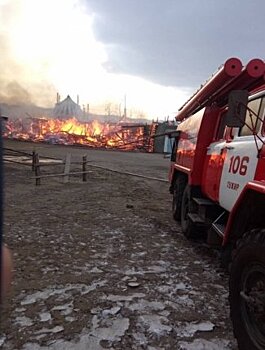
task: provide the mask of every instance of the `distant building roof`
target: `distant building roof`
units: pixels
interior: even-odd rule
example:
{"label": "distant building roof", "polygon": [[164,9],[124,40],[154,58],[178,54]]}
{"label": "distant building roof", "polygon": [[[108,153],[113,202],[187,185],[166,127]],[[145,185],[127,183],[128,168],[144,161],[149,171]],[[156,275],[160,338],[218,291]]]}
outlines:
{"label": "distant building roof", "polygon": [[56,104],[53,111],[54,116],[58,118],[65,118],[65,119],[73,117],[78,117],[82,115],[82,111],[79,105],[73,101],[69,95],[63,101],[56,103]]}

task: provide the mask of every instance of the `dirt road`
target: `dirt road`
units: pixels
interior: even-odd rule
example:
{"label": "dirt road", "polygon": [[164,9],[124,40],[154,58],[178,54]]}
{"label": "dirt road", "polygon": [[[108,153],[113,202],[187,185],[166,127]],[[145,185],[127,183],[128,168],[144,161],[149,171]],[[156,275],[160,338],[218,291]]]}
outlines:
{"label": "dirt road", "polygon": [[[82,182],[80,176],[71,177],[69,183],[64,184],[61,178],[42,179],[42,186],[35,187],[30,167],[7,163],[6,167],[5,198],[5,239],[13,251],[15,263],[15,274],[12,294],[5,306],[0,343],[4,349],[42,350],[46,349],[59,350],[143,349],[152,350],[158,349],[213,350],[236,349],[231,327],[227,297],[227,275],[219,268],[218,253],[199,243],[187,241],[181,234],[178,226],[171,217],[171,200],[166,182],[150,180],[92,168],[86,183]],[[42,155],[64,158],[67,152],[71,152],[73,161],[80,161],[83,154],[94,164],[122,171],[131,172],[166,180],[169,160],[158,154],[126,153],[110,151],[88,150],[81,148],[45,145],[8,141],[4,146],[32,152],[33,148]]]}

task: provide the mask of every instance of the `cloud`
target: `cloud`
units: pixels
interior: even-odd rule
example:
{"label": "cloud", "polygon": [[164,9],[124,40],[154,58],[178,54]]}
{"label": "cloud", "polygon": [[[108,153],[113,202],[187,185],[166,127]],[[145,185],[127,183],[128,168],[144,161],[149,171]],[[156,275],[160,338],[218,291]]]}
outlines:
{"label": "cloud", "polygon": [[263,30],[265,4],[264,0],[254,0],[250,2],[238,0],[226,0],[222,1],[204,0],[177,1],[173,0],[143,0],[139,1],[131,0],[87,0],[85,2],[89,11],[94,13],[94,31],[97,39],[104,43],[108,56],[105,66],[111,72],[137,75],[160,84],[181,87],[185,86],[195,88],[208,78],[228,57],[240,57],[245,63],[254,56],[263,57],[265,40]]}
{"label": "cloud", "polygon": [[200,85],[229,57],[234,56],[240,57],[245,63],[252,57],[262,57],[264,52],[263,15],[265,8],[264,0],[254,0],[243,3],[239,0],[192,0],[188,1],[160,0],[38,0],[0,0],[0,42],[1,48],[0,63],[2,68],[0,74],[0,100],[5,101],[35,103],[50,107],[55,101],[57,90],[62,96],[79,94],[81,103],[93,105],[103,104],[107,101],[120,104],[126,93],[128,106],[148,113],[154,117],[175,114],[178,108],[189,96]]}

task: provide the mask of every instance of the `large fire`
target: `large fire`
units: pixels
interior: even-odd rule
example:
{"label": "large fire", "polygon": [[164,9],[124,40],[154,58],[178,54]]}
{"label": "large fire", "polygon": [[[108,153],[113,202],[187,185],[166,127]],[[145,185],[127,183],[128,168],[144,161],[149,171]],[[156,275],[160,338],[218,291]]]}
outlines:
{"label": "large fire", "polygon": [[27,118],[29,119],[10,120],[6,122],[5,133],[5,137],[31,141],[38,142],[45,142],[55,144],[64,144],[68,145],[79,144],[91,147],[106,148],[116,148],[124,150],[129,150],[140,149],[148,151],[152,151],[152,144],[150,136],[150,125],[143,125],[116,123],[117,124],[101,123],[96,120],[89,122],[81,122],[74,118],[65,120],[59,119],[33,118]]}

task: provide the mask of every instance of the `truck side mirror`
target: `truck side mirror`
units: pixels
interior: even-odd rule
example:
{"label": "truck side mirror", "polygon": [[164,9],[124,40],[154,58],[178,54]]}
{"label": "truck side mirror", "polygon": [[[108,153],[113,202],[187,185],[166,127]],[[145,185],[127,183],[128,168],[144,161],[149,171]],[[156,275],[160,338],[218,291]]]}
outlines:
{"label": "truck side mirror", "polygon": [[234,90],[229,94],[228,105],[228,110],[226,116],[226,125],[229,127],[237,127],[241,128],[245,124],[245,120],[248,101],[248,95],[249,95],[247,90]]}

